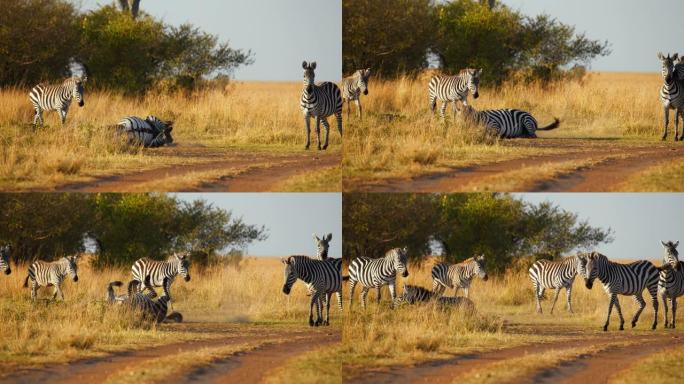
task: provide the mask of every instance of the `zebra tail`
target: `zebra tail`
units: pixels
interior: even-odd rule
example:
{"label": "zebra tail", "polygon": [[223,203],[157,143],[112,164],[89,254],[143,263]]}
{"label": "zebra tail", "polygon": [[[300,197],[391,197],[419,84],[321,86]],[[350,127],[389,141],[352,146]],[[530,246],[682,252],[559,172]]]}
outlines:
{"label": "zebra tail", "polygon": [[558,118],[554,118],[554,122],[546,126],[542,127],[538,127],[537,130],[552,130],[556,128],[560,125],[560,121]]}
{"label": "zebra tail", "polygon": [[24,289],[25,288],[28,288],[28,281],[30,277],[30,275],[27,275],[23,284]]}

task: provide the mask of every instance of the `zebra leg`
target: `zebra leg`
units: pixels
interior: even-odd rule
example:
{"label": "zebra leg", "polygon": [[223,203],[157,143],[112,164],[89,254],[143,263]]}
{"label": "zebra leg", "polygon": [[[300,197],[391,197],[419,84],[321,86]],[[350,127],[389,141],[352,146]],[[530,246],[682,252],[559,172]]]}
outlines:
{"label": "zebra leg", "polygon": [[536,311],[539,315],[543,313],[541,305],[541,298],[543,294],[543,288],[541,288],[541,286],[535,284],[534,290],[535,288],[536,307]]}
{"label": "zebra leg", "polygon": [[554,297],[552,305],[550,312],[550,314],[553,314],[554,309],[558,298],[560,293],[560,288],[556,288],[555,291]]}
{"label": "zebra leg", "polygon": [[669,107],[665,107],[664,110],[664,131],[661,140],[666,140],[668,132],[669,114]]}
{"label": "zebra leg", "polygon": [[359,119],[362,120],[362,108],[360,100],[360,96],[359,99],[356,100],[356,104],[357,106]]}
{"label": "zebra leg", "polygon": [[336,113],[335,114],[337,124],[338,132],[339,132],[340,136],[342,136],[343,130],[342,119],[342,115],[341,111]]}
{"label": "zebra leg", "polygon": [[620,304],[617,295],[615,295],[615,305],[620,321],[620,326],[619,330],[624,330],[624,318],[622,313]]}
{"label": "zebra leg", "polygon": [[329,326],[330,307],[330,303],[332,298],[332,293],[327,293],[323,296],[325,297],[326,305],[326,316],[324,322],[323,320],[323,325]]}
{"label": "zebra leg", "polygon": [[447,106],[447,101],[443,101],[441,105],[440,111],[440,115],[442,119],[445,119],[445,115]]}
{"label": "zebra leg", "polygon": [[329,141],[329,134],[330,128],[327,118],[323,118],[322,121],[322,123],[325,129],[325,142],[323,146],[324,151],[326,149],[327,149]]}
{"label": "zebra leg", "polygon": [[311,296],[310,302],[309,323],[310,326],[314,326],[313,315],[313,309],[314,305],[316,305],[318,310],[320,308],[319,297],[319,293],[317,292],[313,292]]}
{"label": "zebra leg", "polygon": [[671,299],[672,311],[672,320],[670,328],[674,329],[675,327],[676,312],[677,306],[677,299],[678,298],[674,297]]}
{"label": "zebra leg", "polygon": [[376,303],[379,305],[381,301],[381,288],[383,287],[377,287],[376,289],[377,295],[376,299]]}
{"label": "zebra leg", "polygon": [[58,294],[61,301],[64,301],[64,297],[63,292],[59,284],[55,284],[55,295],[57,295]]}
{"label": "zebra leg", "polygon": [[566,286],[566,295],[568,312],[570,313],[574,313],[572,309],[571,300],[572,285],[568,285],[570,286]]}
{"label": "zebra leg", "polygon": [[310,130],[311,132],[310,125],[310,117],[308,113],[305,116],[305,120],[306,138],[306,142],[305,149],[307,149],[308,150],[310,146]]}
{"label": "zebra leg", "polygon": [[432,113],[434,115],[436,108],[436,97],[435,97],[431,95],[429,98],[429,106]]}
{"label": "zebra leg", "polygon": [[466,298],[469,298],[469,287],[465,287],[464,289],[464,293]]}
{"label": "zebra leg", "polygon": [[637,293],[634,297],[636,301],[639,305],[639,307],[634,316],[631,324],[633,329],[635,327],[641,314],[644,309],[646,305],[645,301],[641,293]]}
{"label": "zebra leg", "polygon": [[653,290],[649,290],[649,294],[651,295],[652,301],[652,305],[654,309],[654,321],[652,325],[652,330],[655,330],[657,326],[658,310],[658,302],[657,291],[657,287]]}
{"label": "zebra leg", "polygon": [[34,124],[33,122],[34,127],[38,126],[38,122],[42,126],[44,123],[42,116],[42,110],[38,107],[35,108],[36,112],[34,118]]}
{"label": "zebra leg", "polygon": [[668,308],[668,305],[667,301],[668,299],[665,290],[661,290],[661,297],[663,302],[664,308],[664,328],[669,328]]}
{"label": "zebra leg", "polygon": [[37,282],[34,280],[32,280],[31,285],[31,295],[32,301],[36,302],[35,301],[37,296]]}
{"label": "zebra leg", "polygon": [[369,288],[367,287],[363,287],[362,290],[361,294],[361,298],[362,308],[365,309],[366,307],[366,298],[368,294],[369,290]]}
{"label": "zebra leg", "polygon": [[356,281],[351,279],[349,280],[350,298],[350,304],[349,306],[351,311],[353,300],[354,292],[356,284]]}
{"label": "zebra leg", "polygon": [[316,127],[317,143],[318,147],[316,148],[319,150],[321,150],[321,146],[320,129],[321,119],[320,117],[316,117]]}
{"label": "zebra leg", "polygon": [[674,114],[674,127],[675,133],[674,140],[675,142],[679,140],[678,134],[679,136],[678,128],[680,112],[679,109],[675,109]]}
{"label": "zebra leg", "polygon": [[343,310],[342,295],[341,289],[340,291],[336,292],[337,300],[338,304],[338,308],[341,312]]}
{"label": "zebra leg", "polygon": [[604,332],[607,331],[609,324],[610,317],[612,310],[612,308],[617,300],[617,295],[613,293],[610,297],[609,305],[607,315],[607,317],[603,328]]}
{"label": "zebra leg", "polygon": [[389,284],[389,288],[391,299],[390,306],[393,310],[394,308],[396,297],[395,285],[393,284]]}

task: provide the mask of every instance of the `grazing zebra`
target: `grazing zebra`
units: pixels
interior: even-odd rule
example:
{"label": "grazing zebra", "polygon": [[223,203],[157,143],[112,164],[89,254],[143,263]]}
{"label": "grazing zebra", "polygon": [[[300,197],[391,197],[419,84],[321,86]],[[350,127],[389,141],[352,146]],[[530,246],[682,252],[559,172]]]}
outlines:
{"label": "grazing zebra", "polygon": [[620,320],[620,330],[624,330],[624,320],[618,299],[618,295],[633,296],[640,306],[633,318],[631,323],[634,328],[646,304],[641,293],[646,288],[651,296],[654,310],[654,321],[651,329],[656,329],[657,323],[658,301],[657,293],[658,289],[659,271],[650,261],[642,260],[628,264],[623,264],[612,262],[604,255],[597,252],[577,255],[580,261],[579,274],[584,277],[586,288],[591,289],[595,278],[599,279],[603,285],[605,291],[610,297],[606,321],[603,327],[604,332],[608,328],[612,306],[616,307]]}
{"label": "grazing zebra", "polygon": [[[316,62],[307,63],[305,60],[302,65],[304,72],[304,84],[300,100],[300,104],[305,120],[307,139],[305,149],[309,149],[310,145],[310,117],[315,118],[316,124],[316,131],[318,143],[318,150],[327,149],[330,126],[326,118],[334,114],[336,118],[338,130],[342,136],[342,99],[341,92],[338,86],[331,82],[324,82],[319,84],[315,84],[315,76]],[[326,132],[324,145],[321,148],[320,131],[320,124],[322,123]]]}
{"label": "grazing zebra", "polygon": [[453,102],[453,108],[454,116],[457,112],[457,102],[460,101],[467,107],[467,99],[469,90],[475,100],[479,97],[478,89],[480,76],[483,69],[476,69],[468,68],[460,71],[458,75],[453,76],[443,75],[437,75],[431,78],[428,88],[430,109],[434,113],[435,111],[437,99],[442,101],[440,112],[440,117],[445,118],[446,107],[449,102]]}
{"label": "grazing zebra", "polygon": [[[165,261],[158,261],[147,258],[138,259],[134,264],[132,268],[133,279],[137,280],[144,283],[140,288],[141,292],[148,289],[152,295],[151,297],[157,296],[153,287],[162,287],[166,290],[170,290],[170,285],[174,282],[176,276],[180,274],[186,282],[190,281],[189,266],[189,262],[187,254],[179,254],[175,253]],[[165,287],[167,283],[169,287]],[[169,300],[171,299],[169,294]]]}
{"label": "grazing zebra", "polygon": [[314,240],[316,241],[317,249],[317,253],[314,259],[321,260],[325,260],[328,258],[329,244],[332,238],[332,233],[328,233],[330,234],[324,235],[321,239],[315,234],[313,234]]}
{"label": "grazing zebra", "polygon": [[428,302],[433,299],[436,299],[436,303],[442,306],[462,307],[470,311],[474,310],[474,305],[472,301],[465,297],[440,297],[438,293],[433,292],[425,288],[418,286],[403,284],[403,293],[395,299],[395,305],[399,305],[403,303],[414,304],[424,302]]}
{"label": "grazing zebra", "polygon": [[388,284],[391,297],[391,306],[393,307],[396,296],[395,290],[396,274],[397,272],[401,273],[403,277],[407,277],[409,273],[407,269],[407,248],[396,248],[387,252],[384,257],[376,259],[365,257],[358,257],[350,262],[349,269],[350,307],[351,308],[354,290],[357,283],[361,283],[363,287],[361,293],[361,299],[362,307],[365,308],[367,295],[370,288],[376,288],[377,292],[377,301],[379,304],[381,297],[381,287]]}
{"label": "grazing zebra", "polygon": [[[660,274],[659,278],[658,289],[664,305],[664,328],[675,328],[675,323],[677,303],[676,302],[677,297],[684,295],[684,263],[679,261],[677,248],[679,241],[675,242],[669,241],[668,242],[660,241],[665,251],[663,258],[663,265],[660,269]],[[672,322],[670,323],[668,317],[668,298],[672,305]]]}
{"label": "grazing zebra", "polygon": [[7,275],[11,274],[11,268],[9,258],[11,252],[11,248],[8,244],[4,246],[0,247],[0,271],[2,271]]}
{"label": "grazing zebra", "polygon": [[60,299],[64,301],[64,296],[61,290],[61,286],[67,275],[71,276],[74,282],[78,282],[77,265],[78,256],[67,256],[53,262],[36,261],[29,267],[27,276],[24,282],[23,286],[28,288],[28,281],[31,280],[31,299],[35,301],[38,287],[46,287],[50,285],[54,285],[53,301],[59,295]]}
{"label": "grazing zebra", "polygon": [[[115,295],[113,287],[118,287],[122,285],[122,282],[118,281],[111,282],[108,286],[107,298],[107,302],[111,304],[118,303],[126,306],[140,312],[141,316],[145,319],[159,323],[170,318],[174,321],[178,322],[182,321],[182,315],[179,313],[167,316],[168,308],[168,304],[170,297],[168,290],[169,285],[167,280],[170,278],[164,278],[164,292],[162,296],[155,301],[151,293],[144,294],[140,290],[139,286],[141,283],[137,280],[131,280],[128,285],[128,294],[124,295]],[[149,284],[150,277],[147,275],[145,284]]]}
{"label": "grazing zebra", "polygon": [[456,296],[459,288],[463,288],[465,292],[465,297],[469,297],[469,287],[473,278],[477,276],[486,281],[488,280],[485,264],[485,259],[484,255],[479,255],[463,261],[463,262],[456,264],[439,263],[433,266],[432,270],[433,288],[433,292],[441,296],[447,288],[454,289],[454,296]]}
{"label": "grazing zebra", "polygon": [[663,106],[664,116],[664,131],[662,136],[662,140],[666,140],[668,134],[669,114],[670,109],[676,110],[674,115],[675,137],[675,141],[684,140],[684,127],[681,137],[678,137],[678,124],[680,115],[684,120],[684,80],[678,80],[675,71],[675,66],[674,62],[678,59],[678,54],[664,56],[662,53],[658,53],[658,57],[661,61],[661,72],[664,82],[660,90],[660,99]]}
{"label": "grazing zebra", "polygon": [[43,125],[44,121],[42,115],[43,111],[49,111],[53,110],[57,111],[60,115],[62,125],[64,125],[66,118],[72,99],[76,99],[80,108],[84,106],[84,89],[83,84],[87,79],[87,77],[70,77],[65,80],[59,85],[48,85],[40,84],[35,86],[29,94],[29,98],[35,110],[34,126]]}
{"label": "grazing zebra", "polygon": [[347,118],[349,118],[351,107],[351,102],[353,101],[357,104],[358,115],[361,120],[362,118],[361,94],[368,95],[368,84],[371,73],[371,69],[369,68],[358,70],[352,75],[343,79],[342,84],[342,93],[343,101],[347,102]]}
{"label": "grazing zebra", "polygon": [[173,121],[162,121],[158,118],[154,116],[149,116],[145,119],[133,116],[123,118],[116,126],[118,135],[126,135],[129,144],[134,145],[140,145],[153,148],[162,146],[173,143],[173,139],[171,133],[173,129]]}
{"label": "grazing zebra", "polygon": [[573,313],[571,302],[571,293],[574,280],[579,271],[580,262],[578,256],[570,256],[557,261],[544,260],[544,259],[536,261],[529,269],[529,277],[532,283],[536,298],[537,309],[537,313],[542,313],[542,309],[540,301],[544,298],[544,289],[555,289],[555,293],[550,313],[553,313],[558,297],[562,288],[565,288],[566,292],[567,308],[568,312]]}
{"label": "grazing zebra", "polygon": [[[329,325],[330,303],[332,294],[335,293],[338,301],[338,308],[342,311],[342,306],[341,259],[314,260],[306,256],[291,256],[281,259],[285,266],[283,292],[288,296],[294,283],[299,279],[306,283],[308,291],[311,292],[309,319],[309,326]],[[322,318],[322,306],[320,296],[324,296],[326,304],[326,316],[324,321]],[[314,323],[313,319],[313,308],[315,304],[318,317]]]}
{"label": "grazing zebra", "polygon": [[515,109],[510,109],[488,110],[477,111],[470,106],[466,106],[464,116],[466,119],[485,126],[490,129],[495,130],[500,138],[536,138],[536,131],[552,130],[556,128],[560,125],[560,120],[556,117],[553,122],[548,125],[540,128],[535,118],[528,112]]}

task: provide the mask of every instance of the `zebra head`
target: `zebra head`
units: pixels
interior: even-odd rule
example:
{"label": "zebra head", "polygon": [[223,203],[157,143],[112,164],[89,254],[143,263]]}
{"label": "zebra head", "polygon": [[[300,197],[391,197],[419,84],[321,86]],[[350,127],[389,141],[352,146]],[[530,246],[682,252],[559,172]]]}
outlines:
{"label": "zebra head", "polygon": [[79,256],[76,255],[72,256],[67,256],[63,258],[64,263],[65,261],[66,269],[66,273],[70,275],[71,275],[72,278],[74,282],[78,282],[78,267],[77,265],[78,257]]}
{"label": "zebra head", "polygon": [[357,70],[356,74],[357,82],[357,86],[361,92],[365,95],[368,95],[368,82],[371,75],[371,71],[370,67],[365,69]]}
{"label": "zebra head", "polygon": [[315,83],[315,77],[316,61],[308,63],[305,61],[303,61],[302,65],[304,72],[304,82],[305,92],[310,95],[313,91],[313,87]]}
{"label": "zebra head", "polygon": [[661,73],[663,78],[667,83],[671,83],[674,73],[674,68],[675,62],[678,58],[678,54],[676,53],[671,56],[669,53],[666,57],[660,51],[657,56],[661,61]]}
{"label": "zebra head", "polygon": [[468,88],[473,96],[474,99],[478,99],[479,95],[478,89],[480,76],[482,72],[482,69],[472,69],[470,68],[466,70],[468,74],[467,81]]}
{"label": "zebra head", "polygon": [[151,116],[147,116],[145,120],[156,128],[160,132],[159,135],[163,135],[164,144],[173,144],[173,138],[171,134],[173,128],[173,121],[161,121],[158,117],[150,115]]}
{"label": "zebra head", "polygon": [[177,272],[183,277],[186,282],[191,280],[189,272],[189,260],[187,256],[187,253],[183,253],[179,254],[178,253],[174,253],[173,257],[177,263]]}
{"label": "zebra head", "polygon": [[1,247],[0,248],[0,270],[3,270],[6,275],[7,275],[11,274],[11,269],[10,264],[9,257],[11,253],[11,247],[10,245],[6,245]]}
{"label": "zebra head", "polygon": [[297,280],[299,276],[297,271],[295,267],[296,260],[291,255],[290,257],[282,258],[281,261],[285,265],[284,278],[284,283],[282,291],[288,296],[293,285]]}
{"label": "zebra head", "polygon": [[320,238],[315,234],[312,234],[317,244],[317,255],[318,259],[322,260],[326,260],[328,257],[329,244],[332,238],[332,234],[330,233]]}
{"label": "zebra head", "polygon": [[485,261],[485,257],[483,254],[474,257],[474,273],[476,274],[485,281],[489,280],[488,279],[488,275],[486,271]]}
{"label": "zebra head", "polygon": [[600,254],[596,252],[592,252],[577,255],[579,262],[578,274],[583,277],[585,281],[585,285],[588,289],[592,289],[594,280],[598,274],[597,262]]}
{"label": "zebra head", "polygon": [[661,241],[662,246],[664,247],[665,251],[663,258],[663,264],[669,264],[673,269],[678,270],[680,269],[680,263],[679,263],[677,247],[679,243],[679,241],[674,242],[670,241],[667,242]]}
{"label": "zebra head", "polygon": [[408,277],[409,273],[407,269],[407,261],[408,251],[407,246],[403,248],[398,248],[392,251],[393,259],[394,266],[397,272],[400,272],[404,278]]}
{"label": "zebra head", "polygon": [[83,84],[85,80],[77,77],[74,81],[73,83],[72,96],[78,103],[79,107],[83,107],[85,105],[84,98],[84,89]]}

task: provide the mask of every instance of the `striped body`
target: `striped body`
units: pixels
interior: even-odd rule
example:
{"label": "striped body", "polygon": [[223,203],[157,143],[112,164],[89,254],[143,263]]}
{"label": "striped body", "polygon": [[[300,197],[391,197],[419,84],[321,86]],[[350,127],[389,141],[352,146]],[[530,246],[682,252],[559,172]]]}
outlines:
{"label": "striped body", "polygon": [[0,247],[0,271],[7,275],[11,274],[11,268],[9,258],[11,252],[11,248],[8,244],[4,246]]}
{"label": "striped body", "polygon": [[620,320],[620,330],[624,330],[624,320],[618,299],[618,295],[633,296],[639,305],[639,307],[632,320],[632,327],[635,327],[639,317],[646,305],[642,295],[645,288],[651,296],[655,314],[652,329],[656,329],[657,323],[658,301],[657,295],[659,276],[659,270],[650,261],[642,260],[628,264],[612,263],[605,255],[595,252],[587,254],[581,254],[577,256],[580,260],[579,269],[579,274],[584,277],[586,288],[591,289],[595,278],[599,279],[603,285],[605,292],[610,298],[607,316],[603,329],[607,330],[613,305],[617,309]]}
{"label": "striped body", "polygon": [[370,68],[358,70],[352,75],[343,79],[341,86],[343,101],[347,103],[347,117],[349,118],[352,101],[356,102],[359,118],[362,118],[361,94],[368,95],[368,84],[371,73]]}
{"label": "striped body", "polygon": [[29,279],[31,282],[31,297],[34,302],[37,295],[37,289],[40,287],[54,286],[53,300],[59,295],[60,299],[64,301],[64,296],[61,290],[61,285],[67,276],[71,276],[74,282],[78,282],[77,265],[77,256],[68,256],[53,262],[37,261],[31,264],[28,270],[28,274],[24,282],[24,287],[28,287]]}
{"label": "striped body", "polygon": [[[169,257],[167,261],[158,261],[146,258],[142,258],[136,261],[132,268],[132,274],[134,279],[140,282],[145,282],[140,287],[141,292],[148,289],[154,298],[156,295],[153,287],[162,287],[168,292],[177,275],[181,274],[186,282],[190,281],[189,266],[189,262],[185,254],[175,254]],[[168,283],[168,287],[164,286]]]}
{"label": "striped body", "polygon": [[496,131],[498,136],[502,138],[536,138],[536,130],[552,130],[559,126],[560,121],[556,118],[554,122],[544,127],[539,127],[535,118],[528,112],[515,109],[510,109],[488,110],[477,111],[468,106],[465,110],[464,116],[471,121]]}
{"label": "striped body", "polygon": [[444,297],[436,293],[419,286],[408,285],[404,284],[403,288],[403,292],[395,301],[395,305],[399,305],[403,303],[414,304],[428,302],[434,299],[437,304],[446,307],[460,307],[471,311],[474,310],[474,305],[472,301],[465,297]]}
{"label": "striped body", "polygon": [[60,115],[61,123],[64,124],[72,99],[76,99],[80,107],[84,106],[84,91],[83,84],[84,80],[79,77],[72,77],[65,80],[62,84],[56,85],[48,85],[40,84],[35,86],[29,94],[29,98],[35,110],[34,126],[41,125],[44,123],[42,113],[45,111],[57,111]]}
{"label": "striped body", "polygon": [[107,302],[111,304],[115,303],[127,306],[132,309],[140,312],[143,319],[160,323],[167,318],[168,306],[170,299],[169,293],[167,289],[168,284],[163,284],[164,288],[164,294],[155,301],[154,296],[150,293],[145,294],[140,291],[140,282],[136,280],[131,280],[128,285],[128,294],[122,295],[115,295],[113,287],[122,285],[121,281],[116,281],[112,282],[108,285]]}
{"label": "striped body", "polygon": [[[678,296],[684,295],[684,263],[679,261],[677,248],[679,241],[674,242],[670,241],[660,241],[664,249],[663,262],[663,266],[660,270],[658,286],[658,290],[662,299],[664,307],[664,324],[665,328],[675,328],[677,301]],[[670,322],[668,318],[668,299],[670,300],[672,308],[672,321]]]}
{"label": "striped body", "polygon": [[129,144],[134,145],[141,145],[145,147],[159,147],[164,145],[173,143],[171,132],[173,128],[173,122],[169,121],[164,122],[154,116],[149,116],[145,119],[133,116],[129,116],[122,119],[117,125],[117,133],[121,135],[125,135]]}
{"label": "striped body", "polygon": [[353,300],[353,295],[356,284],[360,283],[362,286],[361,299],[362,305],[365,309],[367,295],[370,288],[376,288],[377,294],[377,301],[379,304],[381,297],[381,289],[384,285],[388,285],[391,297],[391,305],[393,306],[396,296],[395,290],[396,278],[396,273],[402,273],[403,278],[409,275],[406,264],[407,260],[407,248],[396,248],[387,252],[383,258],[374,259],[366,257],[360,257],[351,261],[349,268],[350,306]]}
{"label": "striped body", "polygon": [[443,75],[437,75],[431,78],[428,87],[429,100],[430,110],[434,113],[437,100],[442,101],[440,112],[441,117],[444,118],[446,109],[448,103],[452,102],[454,114],[457,112],[457,103],[461,101],[465,107],[467,103],[468,90],[476,100],[479,96],[478,88],[479,86],[479,80],[482,70],[469,68],[460,71],[458,75],[453,76]]}
{"label": "striped body", "polygon": [[[662,140],[666,139],[668,134],[669,116],[670,109],[676,111],[674,115],[675,119],[674,123],[675,129],[675,141],[684,140],[684,128],[681,137],[678,137],[678,132],[679,118],[684,119],[684,68],[681,67],[681,64],[675,64],[678,54],[664,56],[662,53],[658,53],[658,57],[661,61],[661,72],[663,79],[663,84],[661,87],[659,95],[663,107],[664,115],[664,128]],[[682,76],[681,80],[678,76]]]}
{"label": "striped body", "polygon": [[557,261],[543,260],[538,260],[529,268],[529,277],[532,282],[536,298],[537,309],[537,313],[542,313],[542,309],[540,301],[543,299],[545,289],[555,289],[555,294],[551,309],[552,314],[561,289],[565,287],[566,291],[567,309],[572,314],[571,297],[572,287],[579,268],[579,260],[577,256],[570,256]]}
{"label": "striped body", "polygon": [[[341,271],[342,263],[341,259],[335,259],[329,258],[325,260],[317,260],[304,256],[296,255],[281,259],[285,266],[285,281],[283,287],[283,293],[289,294],[293,285],[298,279],[303,281],[307,286],[308,291],[311,293],[309,319],[309,326],[329,325],[329,321],[330,303],[332,294],[336,294],[338,302],[338,308],[342,311],[342,294]],[[321,296],[325,297],[323,301],[326,303],[326,316],[324,321],[322,318],[322,305]],[[316,305],[317,318],[315,323],[313,319],[313,309]]]}
{"label": "striped body", "polygon": [[[310,148],[310,120],[313,116],[316,122],[316,131],[318,143],[318,150],[327,149],[329,140],[329,132],[330,128],[327,118],[335,114],[338,130],[342,136],[342,99],[341,92],[338,86],[331,82],[315,83],[315,74],[316,62],[309,63],[303,61],[304,77],[304,84],[300,100],[300,106],[304,115],[307,139],[305,149]],[[320,124],[322,123],[325,129],[325,143],[321,147],[320,130]]]}
{"label": "striped body", "polygon": [[469,287],[473,278],[477,276],[486,281],[488,278],[485,265],[485,259],[483,254],[466,260],[460,263],[456,264],[439,263],[433,266],[431,273],[433,282],[433,292],[441,296],[447,288],[454,289],[454,295],[455,297],[459,288],[463,288],[465,292],[465,297],[469,297]]}

